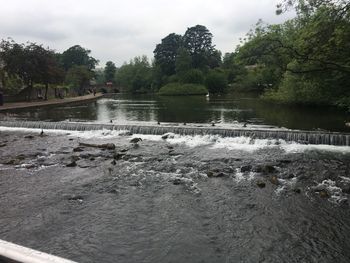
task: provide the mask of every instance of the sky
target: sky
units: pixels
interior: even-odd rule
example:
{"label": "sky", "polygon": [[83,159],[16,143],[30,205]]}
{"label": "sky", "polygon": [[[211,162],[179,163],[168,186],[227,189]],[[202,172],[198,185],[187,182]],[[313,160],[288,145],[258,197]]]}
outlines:
{"label": "sky", "polygon": [[293,16],[292,12],[279,16],[275,15],[275,11],[278,0],[97,0],[0,0],[0,40],[10,37],[21,44],[30,41],[61,52],[76,44],[91,50],[91,55],[100,61],[100,66],[104,66],[107,61],[113,61],[118,67],[135,56],[146,55],[151,59],[156,45],[170,33],[184,34],[187,29],[198,24],[206,26],[213,35],[213,43],[222,53],[233,52],[239,41],[256,23],[260,19],[269,24],[280,23]]}

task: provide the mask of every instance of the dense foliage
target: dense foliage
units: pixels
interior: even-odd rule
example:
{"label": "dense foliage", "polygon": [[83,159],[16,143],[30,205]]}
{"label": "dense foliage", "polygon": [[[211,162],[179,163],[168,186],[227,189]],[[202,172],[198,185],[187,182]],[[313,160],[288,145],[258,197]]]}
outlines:
{"label": "dense foliage", "polygon": [[256,85],[260,84],[261,90],[265,92],[264,98],[281,102],[311,104],[330,104],[350,107],[350,5],[348,1],[323,1],[287,1],[278,6],[278,14],[294,6],[298,15],[293,19],[278,25],[264,25],[260,22],[253,32],[248,33],[248,40],[238,49],[236,62],[245,64],[258,66],[254,74]]}
{"label": "dense foliage", "polygon": [[[160,44],[157,45],[154,54],[155,62],[154,60],[153,89],[156,90],[168,83],[172,83],[171,87],[174,87],[173,82],[193,84],[204,84],[206,75],[209,71],[209,70],[221,66],[221,53],[216,49],[212,43],[212,35],[206,27],[202,25],[197,25],[187,29],[183,36],[173,33],[162,39]],[[178,84],[177,87],[181,87],[183,91],[183,85]],[[187,95],[187,91],[184,91],[183,95]]]}
{"label": "dense foliage", "polygon": [[152,68],[146,56],[136,57],[128,63],[126,63],[117,70],[116,77],[116,84],[123,88],[124,91],[134,93],[143,93],[151,91],[152,77]]}
{"label": "dense foliage", "polygon": [[175,96],[180,95],[205,95],[209,92],[208,91],[205,87],[205,86],[198,84],[188,84],[172,83],[168,83],[168,84],[164,86],[160,89],[158,93],[161,95]]}
{"label": "dense foliage", "polygon": [[22,91],[26,92],[28,101],[31,99],[32,89],[44,89],[45,91],[43,98],[47,99],[49,86],[55,88],[61,87],[71,87],[71,90],[80,95],[86,94],[85,93],[95,75],[93,70],[98,61],[89,55],[90,51],[78,45],[76,45],[68,49],[61,54],[37,44],[33,43],[20,44],[11,39],[9,40],[2,40],[0,44],[0,73],[2,90],[10,94]]}
{"label": "dense foliage", "polygon": [[207,88],[210,93],[222,93],[226,91],[227,83],[227,78],[223,72],[216,71],[212,70],[212,71],[208,73],[205,83],[205,84]]}

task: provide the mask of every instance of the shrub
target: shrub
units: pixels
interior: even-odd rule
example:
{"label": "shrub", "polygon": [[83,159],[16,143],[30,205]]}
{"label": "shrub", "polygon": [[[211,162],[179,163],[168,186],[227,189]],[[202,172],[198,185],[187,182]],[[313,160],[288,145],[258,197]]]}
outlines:
{"label": "shrub", "polygon": [[329,97],[326,92],[322,92],[322,88],[319,83],[311,79],[307,79],[302,76],[295,75],[288,72],[284,74],[284,78],[281,83],[277,90],[272,89],[265,91],[263,97],[264,99],[277,101],[283,103],[309,104],[327,104]]}
{"label": "shrub", "polygon": [[204,76],[202,72],[200,70],[196,69],[190,69],[190,70],[186,72],[182,75],[180,79],[182,83],[195,84],[204,84]]}
{"label": "shrub", "polygon": [[175,95],[173,96],[180,95],[206,95],[208,92],[205,86],[196,84],[187,84],[173,83],[169,83],[161,88],[159,91],[159,95],[170,95],[168,96]]}
{"label": "shrub", "polygon": [[227,87],[227,79],[224,73],[213,71],[209,73],[206,79],[206,86],[208,89],[210,93],[224,93]]}

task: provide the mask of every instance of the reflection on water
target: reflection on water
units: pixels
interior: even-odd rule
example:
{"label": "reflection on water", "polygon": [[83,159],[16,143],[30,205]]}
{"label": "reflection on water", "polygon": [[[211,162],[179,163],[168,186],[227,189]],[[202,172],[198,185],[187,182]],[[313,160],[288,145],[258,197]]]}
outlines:
{"label": "reflection on water", "polygon": [[350,114],[338,110],[333,108],[323,107],[306,107],[279,105],[266,102],[259,100],[256,95],[248,94],[233,94],[221,96],[212,96],[208,98],[204,96],[176,97],[164,97],[153,95],[142,95],[134,96],[126,94],[118,94],[111,97],[101,99],[97,101],[82,105],[55,106],[50,108],[18,110],[7,114],[7,117],[34,120],[62,121],[63,120],[108,122],[112,119],[114,123],[123,123],[132,121],[161,122],[165,122],[208,123],[213,121],[228,124],[236,122],[245,123],[262,124],[295,129],[303,129],[310,130],[321,129],[335,131],[350,132],[349,128],[345,126],[345,122],[350,120]]}

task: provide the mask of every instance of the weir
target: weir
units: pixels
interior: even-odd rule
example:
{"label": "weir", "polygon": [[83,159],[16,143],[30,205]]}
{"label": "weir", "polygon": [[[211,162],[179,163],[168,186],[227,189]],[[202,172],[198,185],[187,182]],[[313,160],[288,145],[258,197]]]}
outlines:
{"label": "weir", "polygon": [[0,126],[6,127],[23,128],[50,129],[77,131],[84,131],[101,130],[105,129],[110,130],[127,130],[134,134],[142,134],[161,135],[170,132],[182,135],[219,135],[223,137],[238,137],[243,136],[261,139],[282,139],[286,141],[292,141],[307,144],[319,144],[343,146],[350,146],[350,133],[325,132],[319,131],[309,131],[274,129],[260,129],[238,128],[205,127],[189,126],[155,125],[144,125],[112,124],[104,124],[77,122],[54,122],[32,121],[0,121]]}

